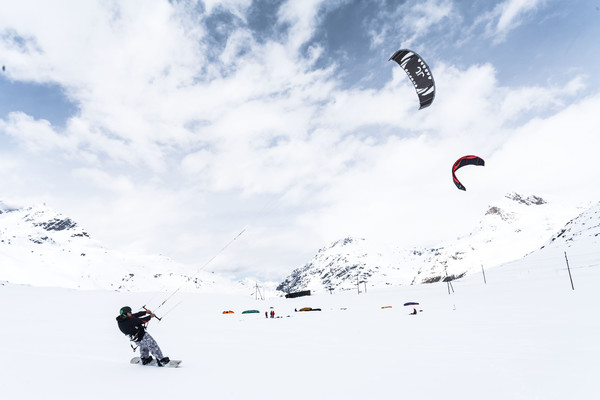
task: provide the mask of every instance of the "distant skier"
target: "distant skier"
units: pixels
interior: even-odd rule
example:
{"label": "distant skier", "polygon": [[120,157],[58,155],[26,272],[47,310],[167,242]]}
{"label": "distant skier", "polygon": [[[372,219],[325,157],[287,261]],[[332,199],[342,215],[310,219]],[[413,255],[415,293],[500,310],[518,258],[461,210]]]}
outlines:
{"label": "distant skier", "polygon": [[120,309],[120,314],[116,319],[120,330],[126,335],[128,335],[131,341],[138,343],[140,350],[140,356],[143,364],[146,365],[152,361],[150,354],[154,355],[159,365],[164,365],[170,362],[169,357],[164,357],[160,348],[156,342],[146,330],[146,325],[152,317],[157,317],[149,310],[142,311],[132,314],[132,310],[129,306],[125,306]]}
{"label": "distant skier", "polygon": [[412,313],[409,314],[412,315],[416,315],[417,314],[417,310],[415,309],[414,308]]}

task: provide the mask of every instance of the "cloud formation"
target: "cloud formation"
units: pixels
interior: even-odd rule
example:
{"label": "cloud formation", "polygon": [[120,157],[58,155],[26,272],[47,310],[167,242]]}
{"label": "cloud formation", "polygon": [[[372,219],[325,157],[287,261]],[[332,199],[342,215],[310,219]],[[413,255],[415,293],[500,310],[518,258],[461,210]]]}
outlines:
{"label": "cloud formation", "polygon": [[495,43],[505,41],[508,34],[513,30],[527,21],[535,11],[544,6],[548,0],[505,0],[495,6],[493,10],[485,14],[480,18],[480,22],[485,24],[488,35],[492,36]]}
{"label": "cloud formation", "polygon": [[[574,203],[566,187],[581,198],[594,198],[598,191],[581,185],[582,180],[598,178],[591,150],[597,142],[592,129],[600,125],[594,112],[599,96],[590,91],[586,70],[574,74],[567,80],[507,86],[498,76],[505,66],[487,61],[467,63],[457,50],[468,41],[480,40],[479,46],[494,46],[543,8],[544,2],[503,1],[470,17],[455,1],[436,0],[414,3],[379,2],[357,25],[338,27],[365,41],[367,53],[346,63],[330,54],[328,17],[360,5],[351,1],[283,1],[267,5],[247,0],[227,1],[80,2],[58,5],[18,2],[0,15],[0,54],[10,67],[6,79],[38,85],[57,84],[78,110],[61,126],[17,109],[0,119],[0,179],[8,184],[3,195],[13,199],[47,201],[85,226],[107,245],[163,254],[197,264],[209,259],[245,226],[245,235],[214,262],[213,270],[277,278],[307,260],[320,246],[349,234],[414,245],[429,243],[469,230],[488,203],[515,189]],[[414,89],[401,68],[386,59],[399,44],[422,47],[434,72],[438,94],[432,107],[419,111]],[[450,178],[451,163],[464,154],[477,154],[486,159],[485,171],[460,171],[470,191],[458,194]],[[447,57],[440,51],[443,35],[455,36],[457,20],[469,26],[485,26],[492,38],[477,38],[473,29],[463,41],[450,44],[457,56]],[[347,78],[368,65],[369,79],[350,82]],[[578,129],[565,137],[569,125]]]}

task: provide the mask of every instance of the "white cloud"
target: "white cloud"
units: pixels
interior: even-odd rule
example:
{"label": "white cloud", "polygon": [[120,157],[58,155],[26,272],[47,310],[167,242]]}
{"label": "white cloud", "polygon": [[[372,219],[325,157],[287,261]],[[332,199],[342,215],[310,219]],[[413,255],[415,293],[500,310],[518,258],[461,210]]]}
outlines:
{"label": "white cloud", "polygon": [[[27,184],[10,179],[7,193],[24,197],[43,196],[61,211],[71,214],[95,236],[110,245],[126,245],[192,260],[207,260],[245,226],[250,226],[244,237],[215,262],[215,269],[259,271],[276,276],[279,267],[286,273],[327,242],[351,234],[389,238],[415,245],[467,230],[489,202],[512,190],[559,195],[565,186],[584,194],[581,182],[596,182],[598,169],[591,153],[598,143],[592,128],[597,125],[598,96],[579,98],[587,82],[581,77],[548,86],[503,87],[498,81],[496,66],[486,64],[458,67],[438,60],[435,65],[437,95],[432,107],[419,111],[414,88],[401,68],[392,67],[392,78],[379,88],[349,89],[342,85],[335,66],[314,67],[323,48],[318,45],[303,50],[319,26],[325,7],[335,7],[320,1],[285,2],[278,13],[280,26],[289,25],[285,38],[259,38],[244,25],[248,1],[205,2],[207,13],[233,8],[240,22],[230,29],[223,47],[208,47],[202,15],[188,13],[194,3],[143,2],[109,3],[79,2],[73,7],[38,4],[39,14],[26,11],[34,3],[19,3],[0,15],[0,27],[27,38],[27,51],[10,40],[0,40],[0,48],[16,67],[11,79],[59,83],[79,108],[62,129],[20,112],[0,121],[0,130],[22,148],[1,165],[31,179]],[[452,1],[432,0],[398,7],[405,43],[421,39],[428,27],[459,16]],[[537,6],[506,2],[487,17],[498,37],[510,31]],[[485,170],[460,170],[468,192],[454,190],[449,167],[460,156],[474,153],[487,159]],[[378,32],[388,34],[399,26],[385,25]],[[584,155],[583,169],[576,154]]]}
{"label": "white cloud", "polygon": [[87,185],[91,185],[104,190],[112,192],[116,195],[126,196],[135,192],[135,187],[128,177],[122,175],[120,176],[114,176],[102,170],[87,168],[77,168],[79,169],[74,169],[72,173],[73,177],[83,182]]}
{"label": "white cloud", "polygon": [[521,190],[525,188],[532,191],[549,193],[553,198],[570,199],[590,199],[597,200],[600,196],[600,188],[594,183],[600,181],[600,166],[597,155],[598,131],[600,124],[600,115],[596,111],[600,105],[600,96],[597,94],[591,97],[582,99],[546,118],[536,118],[516,129],[513,135],[494,156],[494,162],[503,167],[497,171],[497,178],[505,177]]}
{"label": "white cloud", "polygon": [[490,12],[482,16],[479,22],[483,22],[486,26],[489,35],[493,36],[495,42],[503,42],[508,34],[523,23],[528,18],[540,8],[544,6],[547,0],[506,0],[499,4]]}
{"label": "white cloud", "polygon": [[211,14],[218,9],[223,9],[228,11],[236,16],[241,19],[245,19],[245,15],[248,9],[252,5],[252,0],[199,0],[204,6],[207,14]]}
{"label": "white cloud", "polygon": [[287,0],[279,10],[278,16],[280,23],[286,24],[290,24],[287,42],[290,50],[297,51],[311,38],[317,23],[319,15],[318,11],[324,2],[324,0],[305,0],[301,1]]}
{"label": "white cloud", "polygon": [[71,154],[75,152],[77,148],[77,142],[71,138],[57,134],[49,122],[45,120],[35,120],[32,117],[21,112],[13,112],[8,115],[7,121],[2,121],[2,130],[24,146],[29,151],[34,153],[59,151],[64,153]]}
{"label": "white cloud", "polygon": [[509,120],[513,117],[522,113],[525,111],[555,109],[564,105],[566,99],[572,98],[580,93],[585,87],[582,77],[578,76],[573,79],[563,86],[533,87],[525,87],[512,90],[507,95],[501,106],[501,111],[503,118]]}
{"label": "white cloud", "polygon": [[406,46],[410,47],[415,40],[429,33],[431,26],[437,24],[442,20],[450,16],[453,10],[453,6],[451,2],[443,0],[430,0],[422,2],[418,2],[414,7],[410,8],[409,12],[402,17],[402,25],[409,27],[410,31],[412,31],[412,36],[403,43]]}
{"label": "white cloud", "polygon": [[371,27],[370,34],[372,41],[372,46],[379,47],[384,43],[388,42],[395,43],[399,46],[409,48],[415,45],[416,42],[425,37],[431,35],[432,28],[439,24],[444,20],[453,21],[449,24],[457,24],[457,18],[454,4],[449,0],[426,0],[417,2],[406,2],[396,8],[391,12],[383,7],[376,20],[378,22]]}
{"label": "white cloud", "polygon": [[[109,5],[105,3],[81,2],[74,8],[72,3],[34,6],[25,2],[4,11],[2,25],[13,26],[19,36],[30,37],[39,50],[32,53],[8,48],[14,78],[42,82],[57,82],[80,108],[80,115],[92,131],[126,142],[130,141],[138,151],[138,157],[143,157],[139,150],[152,147],[148,141],[168,143],[180,140],[181,131],[173,128],[165,105],[169,107],[180,88],[190,84],[204,62],[204,57],[197,43],[198,33],[185,31],[186,21],[165,2],[140,3],[132,2]],[[146,159],[150,164],[157,155],[151,150]],[[35,12],[23,12],[26,8]],[[64,135],[75,134],[68,131]]]}

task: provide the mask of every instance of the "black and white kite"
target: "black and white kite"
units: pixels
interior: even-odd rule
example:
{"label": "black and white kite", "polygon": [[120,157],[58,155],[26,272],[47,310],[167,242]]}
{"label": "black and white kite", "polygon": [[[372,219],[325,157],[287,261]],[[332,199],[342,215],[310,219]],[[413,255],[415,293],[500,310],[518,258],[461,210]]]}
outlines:
{"label": "black and white kite", "polygon": [[395,52],[388,61],[393,60],[397,62],[404,70],[412,82],[419,98],[420,104],[419,110],[425,108],[431,105],[435,96],[435,83],[429,67],[421,57],[416,53],[407,49],[402,49]]}

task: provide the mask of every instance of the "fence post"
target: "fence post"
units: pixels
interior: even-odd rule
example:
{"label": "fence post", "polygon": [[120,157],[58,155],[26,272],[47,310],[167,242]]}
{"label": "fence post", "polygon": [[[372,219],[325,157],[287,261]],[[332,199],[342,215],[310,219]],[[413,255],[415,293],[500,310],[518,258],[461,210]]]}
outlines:
{"label": "fence post", "polygon": [[572,288],[573,291],[574,289],[574,287],[572,277],[570,270],[570,269],[567,256],[566,251],[564,252],[565,256],[566,262],[569,275]]}

